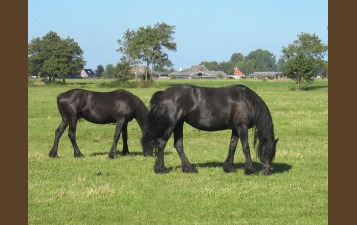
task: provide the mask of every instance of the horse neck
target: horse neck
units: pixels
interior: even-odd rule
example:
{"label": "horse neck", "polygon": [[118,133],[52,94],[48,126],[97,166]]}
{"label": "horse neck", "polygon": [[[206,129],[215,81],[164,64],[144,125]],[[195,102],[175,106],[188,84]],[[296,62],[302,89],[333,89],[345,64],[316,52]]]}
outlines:
{"label": "horse neck", "polygon": [[261,143],[265,137],[269,140],[269,139],[274,140],[274,130],[272,118],[269,110],[265,103],[261,100],[259,100],[259,107],[255,107],[255,115],[257,137]]}
{"label": "horse neck", "polygon": [[139,125],[142,131],[144,131],[146,129],[147,125],[147,116],[149,112],[148,108],[145,105],[139,98],[136,98],[136,116],[135,118]]}

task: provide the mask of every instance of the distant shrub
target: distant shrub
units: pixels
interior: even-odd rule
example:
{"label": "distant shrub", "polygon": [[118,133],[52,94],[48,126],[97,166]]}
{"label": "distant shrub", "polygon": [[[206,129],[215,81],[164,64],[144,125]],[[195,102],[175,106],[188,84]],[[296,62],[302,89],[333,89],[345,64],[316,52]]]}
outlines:
{"label": "distant shrub", "polygon": [[153,81],[147,81],[142,80],[138,81],[135,81],[130,83],[130,87],[133,88],[148,88],[155,87],[158,85]]}
{"label": "distant shrub", "polygon": [[127,81],[125,81],[117,79],[112,81],[106,82],[105,82],[98,84],[98,87],[105,88],[117,88],[121,87],[122,88],[126,88],[130,87],[130,83]]}
{"label": "distant shrub", "polygon": [[155,87],[158,85],[153,81],[145,81],[141,80],[132,82],[125,81],[117,79],[116,80],[108,82],[105,82],[98,84],[98,87],[105,88],[148,88]]}

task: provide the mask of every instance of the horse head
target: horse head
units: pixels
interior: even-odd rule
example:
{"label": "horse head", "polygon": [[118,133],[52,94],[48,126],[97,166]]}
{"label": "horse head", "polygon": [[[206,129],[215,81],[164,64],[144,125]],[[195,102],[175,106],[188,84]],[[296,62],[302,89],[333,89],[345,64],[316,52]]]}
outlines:
{"label": "horse head", "polygon": [[154,155],[153,154],[155,145],[147,144],[145,145],[143,145],[143,153],[145,157],[150,156]]}
{"label": "horse head", "polygon": [[268,175],[271,173],[272,167],[271,165],[273,160],[275,156],[276,150],[276,145],[279,139],[269,138],[265,138],[260,144],[259,142],[258,151],[258,156],[260,160],[262,165],[263,165],[263,169],[262,170],[263,174]]}

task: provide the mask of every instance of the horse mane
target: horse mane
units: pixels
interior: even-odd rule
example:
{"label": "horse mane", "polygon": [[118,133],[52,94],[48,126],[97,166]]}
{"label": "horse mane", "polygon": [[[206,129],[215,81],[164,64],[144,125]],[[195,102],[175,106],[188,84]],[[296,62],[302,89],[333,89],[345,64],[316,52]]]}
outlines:
{"label": "horse mane", "polygon": [[[269,141],[274,141],[274,128],[272,118],[269,109],[266,104],[261,97],[254,92],[248,88],[250,92],[248,92],[253,104],[254,114],[255,125],[254,130],[254,147],[258,146],[257,147],[257,150],[258,158],[261,158],[261,155],[264,154],[264,149],[261,147],[264,145]],[[276,152],[270,152],[266,153],[273,156],[274,159],[275,153]],[[275,148],[271,149],[275,150]]]}
{"label": "horse mane", "polygon": [[157,91],[152,97],[150,101],[150,109],[149,113],[147,117],[148,123],[148,129],[145,131],[141,141],[143,146],[143,147],[148,146],[155,146],[156,144],[156,139],[164,134],[165,130],[168,125],[169,121],[166,110],[160,103],[160,97],[163,92],[164,91]]}

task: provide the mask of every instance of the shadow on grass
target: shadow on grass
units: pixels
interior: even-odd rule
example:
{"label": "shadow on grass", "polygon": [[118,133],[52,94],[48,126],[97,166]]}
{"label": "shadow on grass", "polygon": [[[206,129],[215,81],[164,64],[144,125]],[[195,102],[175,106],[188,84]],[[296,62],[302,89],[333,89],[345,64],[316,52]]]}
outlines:
{"label": "shadow on grass", "polygon": [[318,86],[312,86],[302,87],[301,90],[306,91],[311,91],[321,89],[325,89],[323,88],[327,89],[329,87],[324,85],[320,85]]}
{"label": "shadow on grass", "polygon": [[[115,152],[119,155],[117,156],[134,156],[143,155],[143,153],[141,152],[129,152],[129,154],[125,155],[123,155],[121,151],[117,151]],[[90,154],[91,157],[101,156],[106,155],[108,155],[109,151],[107,152],[98,152]]]}
{"label": "shadow on grass", "polygon": [[[272,166],[272,174],[277,173],[281,173],[288,172],[292,167],[291,165],[283,163],[274,163],[273,161]],[[224,162],[207,162],[205,163],[199,163],[195,164],[196,166],[201,167],[223,167]],[[253,161],[253,165],[257,170],[261,170],[262,169],[262,165],[260,163],[254,162]],[[244,169],[244,163],[234,163],[235,168],[238,169]]]}
{"label": "shadow on grass", "polygon": [[[117,151],[115,152],[119,155],[118,156],[143,156],[143,152],[132,152],[128,151],[130,152],[126,155],[123,155],[122,152],[123,151]],[[101,156],[106,155],[108,155],[109,151],[107,152],[98,152],[90,154],[91,157]],[[172,152],[164,152],[164,155],[168,155],[173,153]],[[156,153],[155,152],[153,157],[156,157]]]}

